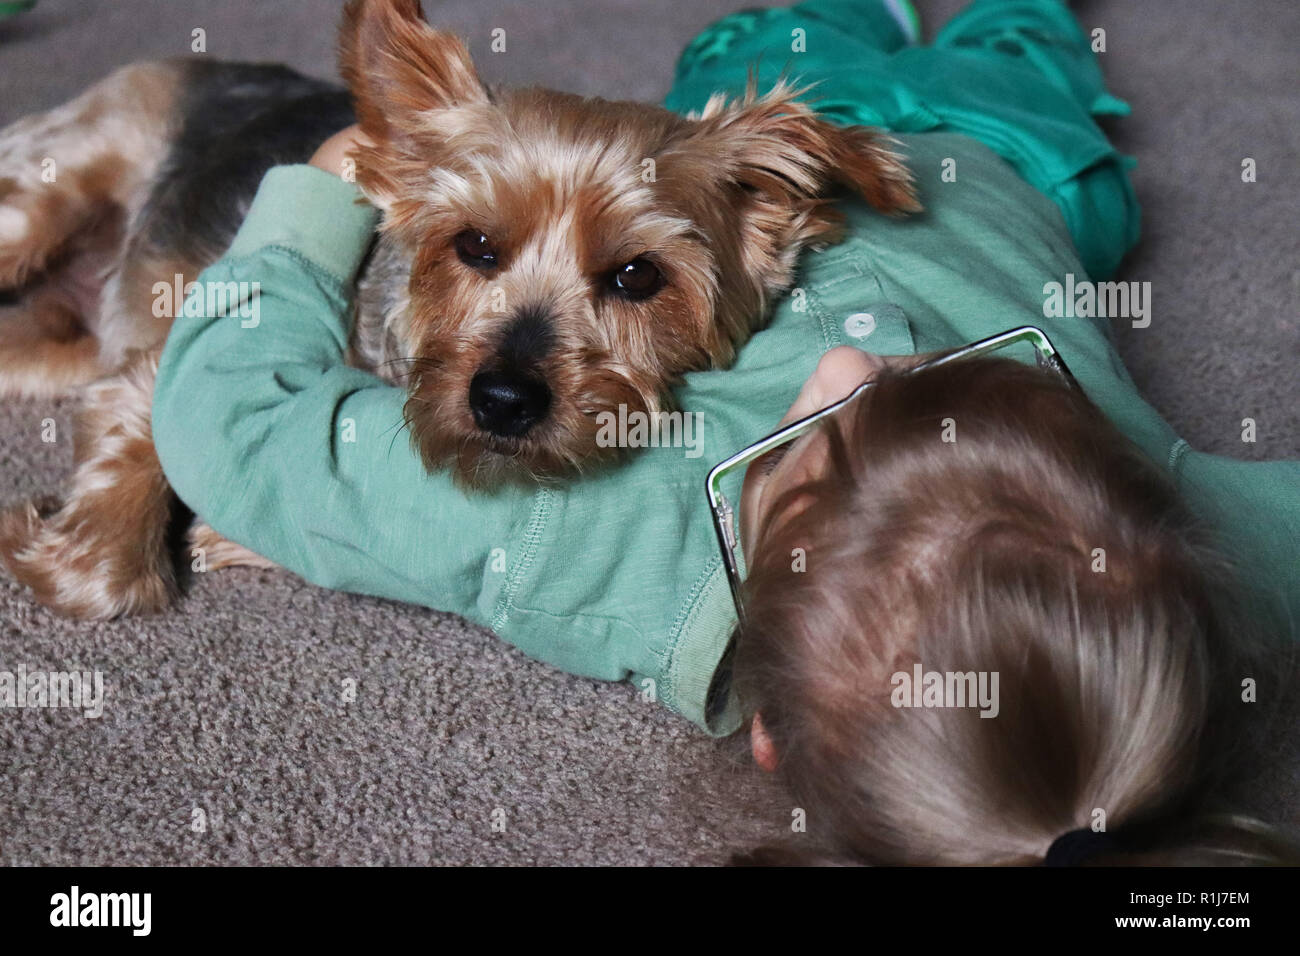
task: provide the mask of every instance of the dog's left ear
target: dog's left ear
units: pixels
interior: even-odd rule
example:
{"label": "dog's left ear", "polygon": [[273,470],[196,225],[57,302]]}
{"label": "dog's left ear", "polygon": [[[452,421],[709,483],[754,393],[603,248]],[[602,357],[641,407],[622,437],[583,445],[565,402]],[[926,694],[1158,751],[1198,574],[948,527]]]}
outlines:
{"label": "dog's left ear", "polygon": [[867,127],[831,125],[798,98],[803,92],[781,81],[769,93],[758,97],[752,74],[744,98],[728,104],[722,94],[714,95],[699,116],[692,139],[705,145],[715,183],[719,176],[732,185],[748,247],[749,262],[770,260],[776,275],[766,277],[770,286],[780,286],[803,246],[834,241],[842,234],[843,217],[834,207],[830,194],[836,185],[849,188],[880,212],[893,216],[921,210],[910,173],[888,138]]}

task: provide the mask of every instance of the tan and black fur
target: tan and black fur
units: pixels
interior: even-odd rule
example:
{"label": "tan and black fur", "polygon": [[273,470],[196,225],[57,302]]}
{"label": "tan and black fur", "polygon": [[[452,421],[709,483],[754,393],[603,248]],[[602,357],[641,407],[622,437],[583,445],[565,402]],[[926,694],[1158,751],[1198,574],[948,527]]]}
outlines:
{"label": "tan and black fur", "polygon": [[[355,152],[357,184],[383,214],[378,239],[358,282],[351,361],[407,390],[406,421],[414,448],[430,469],[449,467],[467,488],[486,489],[506,481],[563,480],[615,458],[617,450],[598,447],[596,415],[603,410],[657,410],[682,372],[726,364],[793,280],[799,252],[840,235],[832,192],[844,186],[889,215],[917,209],[908,172],[883,138],[871,131],[823,122],[784,82],[761,97],[753,86],[736,102],[717,95],[698,116],[683,117],[656,106],[483,85],[462,42],[425,24],[417,0],[353,0],[345,9],[340,49],[346,91],[275,66],[178,61],[127,66],[64,106],[0,130],[0,286],[12,300],[0,317],[0,395],[51,395],[81,389],[75,472],[68,493],[17,506],[0,518],[0,559],[42,602],[68,615],[98,618],[163,607],[176,589],[168,532],[177,506],[152,449],[149,417],[152,381],[171,317],[156,308],[155,284],[193,280],[228,247],[267,168],[307,160],[327,136],[356,120],[371,143]],[[196,521],[189,534],[208,548],[211,564],[267,563]],[[54,181],[42,176],[46,157],[57,161]]]}

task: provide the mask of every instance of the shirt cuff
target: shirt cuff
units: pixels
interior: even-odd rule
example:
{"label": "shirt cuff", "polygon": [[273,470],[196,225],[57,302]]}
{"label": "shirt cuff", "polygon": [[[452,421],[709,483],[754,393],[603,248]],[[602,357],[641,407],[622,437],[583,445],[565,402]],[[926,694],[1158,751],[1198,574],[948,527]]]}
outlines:
{"label": "shirt cuff", "polygon": [[266,173],[246,217],[226,255],[231,258],[248,255],[270,246],[292,249],[347,285],[351,284],[370,246],[379,214],[355,185],[323,170],[307,165],[276,166]]}
{"label": "shirt cuff", "polygon": [[665,703],[714,737],[728,736],[741,727],[743,720],[742,706],[731,685],[731,641],[737,625],[735,607],[726,575],[719,563],[702,588],[682,627],[669,667],[672,698]]}

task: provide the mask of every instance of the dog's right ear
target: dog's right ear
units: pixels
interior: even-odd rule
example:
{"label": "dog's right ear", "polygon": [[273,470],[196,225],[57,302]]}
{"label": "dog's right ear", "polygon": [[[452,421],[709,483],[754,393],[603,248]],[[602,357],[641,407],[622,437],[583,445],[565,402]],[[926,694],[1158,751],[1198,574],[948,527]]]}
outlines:
{"label": "dog's right ear", "polygon": [[345,8],[340,38],[340,70],[353,95],[359,125],[380,151],[406,152],[426,126],[421,113],[488,102],[488,97],[465,46],[455,36],[431,28],[424,20],[419,0],[350,0]]}

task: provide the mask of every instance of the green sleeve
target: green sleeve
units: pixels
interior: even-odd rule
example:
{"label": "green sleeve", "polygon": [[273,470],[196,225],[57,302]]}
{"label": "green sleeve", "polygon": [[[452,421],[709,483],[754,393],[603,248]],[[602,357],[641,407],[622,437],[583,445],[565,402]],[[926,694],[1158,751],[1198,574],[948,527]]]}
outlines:
{"label": "green sleeve", "polygon": [[[497,606],[512,547],[529,515],[530,498],[522,492],[470,497],[453,486],[447,474],[427,474],[409,444],[403,421],[404,392],[343,363],[349,335],[351,285],[371,242],[376,215],[352,185],[313,167],[297,166],[270,170],[228,255],[203,273],[175,322],[160,363],[153,406],[154,441],[167,477],[181,499],[220,533],[321,586],[421,603],[489,624]],[[208,292],[223,289],[229,301],[221,308]]]}
{"label": "green sleeve", "polygon": [[1278,623],[1284,636],[1300,641],[1300,461],[1269,461],[1249,462],[1193,451],[1181,441],[1174,449],[1174,465],[1181,488],[1195,509],[1210,520],[1220,538],[1219,544],[1238,569],[1241,584],[1252,597],[1260,614]]}

